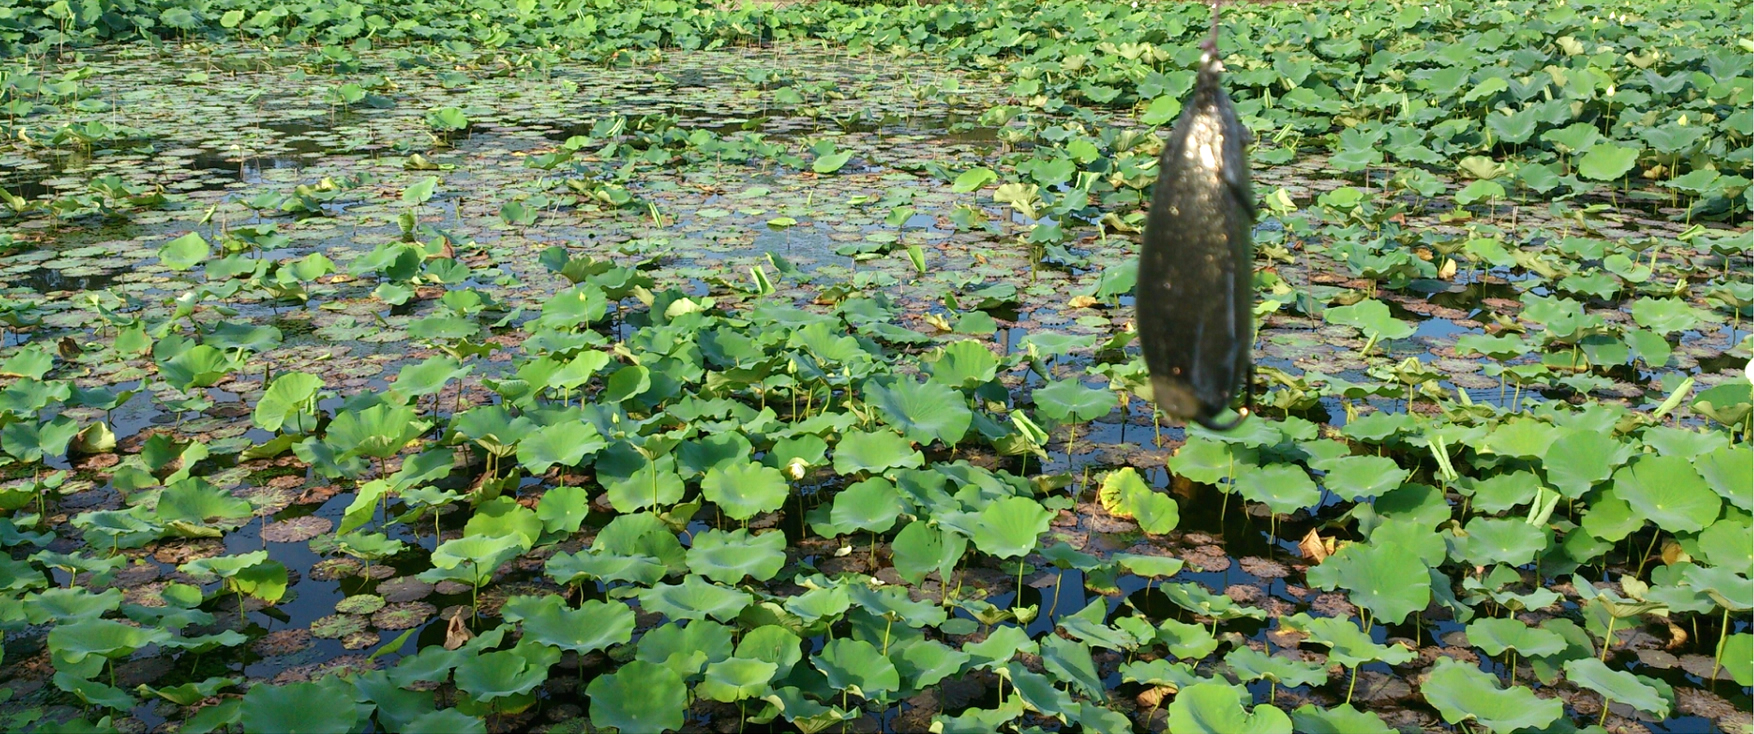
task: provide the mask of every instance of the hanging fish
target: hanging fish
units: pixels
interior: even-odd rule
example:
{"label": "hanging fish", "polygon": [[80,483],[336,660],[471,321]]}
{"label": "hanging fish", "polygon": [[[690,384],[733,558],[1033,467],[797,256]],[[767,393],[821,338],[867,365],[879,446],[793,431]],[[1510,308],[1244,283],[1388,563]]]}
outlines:
{"label": "hanging fish", "polygon": [[[1136,289],[1137,326],[1157,405],[1173,417],[1217,430],[1229,430],[1239,424],[1252,409],[1253,245],[1251,235],[1257,210],[1245,150],[1249,138],[1220,82],[1224,68],[1217,55],[1217,9],[1214,4],[1212,33],[1205,41],[1193,91],[1171,133],[1159,161],[1160,173],[1148,215]],[[1240,388],[1246,403],[1236,419],[1223,425],[1214,419],[1228,407]]]}

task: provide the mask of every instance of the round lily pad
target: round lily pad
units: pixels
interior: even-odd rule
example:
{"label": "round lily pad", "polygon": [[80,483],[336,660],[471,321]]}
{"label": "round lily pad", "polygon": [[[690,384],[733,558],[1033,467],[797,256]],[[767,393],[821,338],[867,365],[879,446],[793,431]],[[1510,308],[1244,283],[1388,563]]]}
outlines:
{"label": "round lily pad", "polygon": [[322,617],[312,622],[311,627],[311,633],[314,637],[329,639],[340,639],[349,635],[363,631],[367,625],[366,617],[344,614],[336,614]]}
{"label": "round lily pad", "polygon": [[385,601],[381,596],[365,594],[346,597],[337,603],[335,608],[338,613],[352,615],[369,615],[377,611],[385,606]]}

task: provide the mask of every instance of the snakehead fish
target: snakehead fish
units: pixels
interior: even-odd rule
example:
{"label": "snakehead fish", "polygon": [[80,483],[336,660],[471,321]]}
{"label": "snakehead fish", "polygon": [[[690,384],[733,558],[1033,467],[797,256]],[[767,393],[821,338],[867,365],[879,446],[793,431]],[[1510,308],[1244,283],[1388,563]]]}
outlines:
{"label": "snakehead fish", "polygon": [[1215,5],[1212,35],[1204,43],[1194,88],[1161,154],[1159,176],[1148,215],[1136,289],[1137,326],[1157,405],[1174,418],[1194,421],[1212,430],[1230,430],[1247,417],[1250,407],[1243,408],[1236,419],[1224,425],[1214,419],[1228,407],[1239,389],[1247,395],[1252,377],[1252,226],[1257,212],[1245,150],[1249,138],[1220,82],[1224,68],[1216,52],[1217,10]]}

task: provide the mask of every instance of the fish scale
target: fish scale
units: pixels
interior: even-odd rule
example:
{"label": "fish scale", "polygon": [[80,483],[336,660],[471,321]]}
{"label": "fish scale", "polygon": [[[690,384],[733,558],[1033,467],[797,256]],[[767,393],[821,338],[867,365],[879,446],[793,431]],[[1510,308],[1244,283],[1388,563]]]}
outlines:
{"label": "fish scale", "polygon": [[1252,228],[1257,212],[1245,150],[1249,137],[1221,83],[1224,68],[1216,51],[1216,7],[1212,35],[1204,44],[1194,89],[1161,154],[1158,179],[1148,215],[1136,289],[1137,326],[1157,405],[1174,418],[1193,421],[1215,430],[1229,430],[1246,417],[1248,408],[1229,424],[1215,421],[1240,390],[1246,394],[1252,377]]}

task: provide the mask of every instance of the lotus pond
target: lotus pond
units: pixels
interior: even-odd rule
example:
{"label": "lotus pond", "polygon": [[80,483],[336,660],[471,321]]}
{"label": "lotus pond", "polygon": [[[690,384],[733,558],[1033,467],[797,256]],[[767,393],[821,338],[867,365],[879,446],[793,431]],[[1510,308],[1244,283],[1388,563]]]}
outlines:
{"label": "lotus pond", "polygon": [[1754,732],[1754,488],[1749,183],[1754,171],[1754,18],[1745,2],[1332,2],[1225,9],[1226,83],[1255,139],[1258,414],[1228,434],[1164,424],[1155,414],[1131,325],[1135,257],[1163,134],[1192,83],[1206,6],[1148,2],[718,5],[667,0],[23,2],[0,10],[0,630],[0,726],[9,731],[244,732],[692,731],[1023,732]]}

